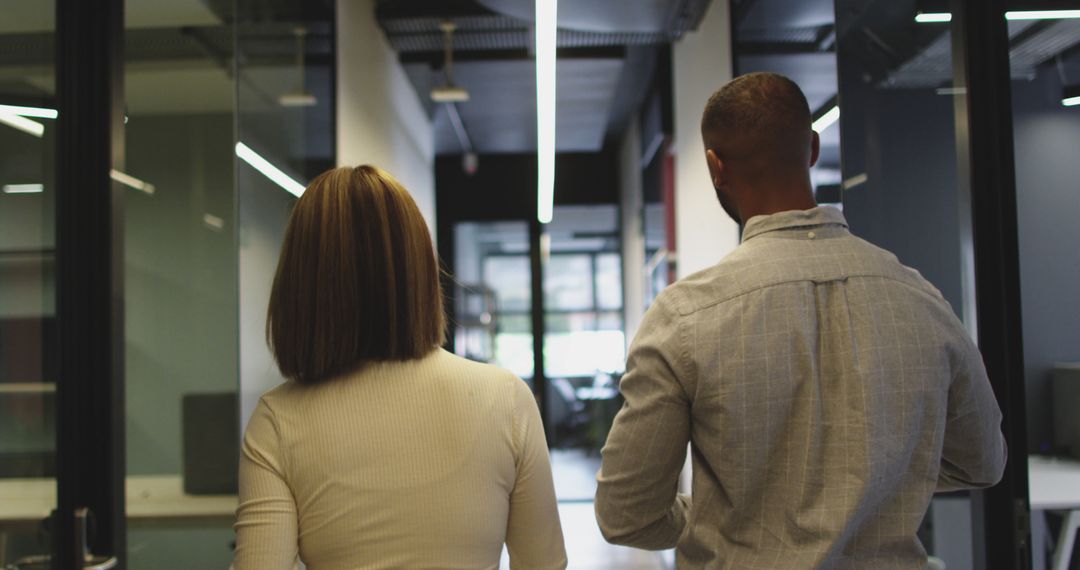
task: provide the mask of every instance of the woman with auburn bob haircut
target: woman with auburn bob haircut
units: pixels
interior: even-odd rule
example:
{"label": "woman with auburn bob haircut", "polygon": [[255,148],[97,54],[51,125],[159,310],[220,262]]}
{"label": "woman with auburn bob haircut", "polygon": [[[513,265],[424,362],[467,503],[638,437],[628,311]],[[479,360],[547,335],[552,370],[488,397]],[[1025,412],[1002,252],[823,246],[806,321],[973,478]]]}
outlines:
{"label": "woman with auburn bob haircut", "polygon": [[309,570],[497,568],[504,542],[513,568],[560,569],[567,566],[544,433],[535,400],[526,384],[506,370],[465,360],[442,350],[445,322],[437,261],[425,221],[407,191],[389,174],[373,166],[333,169],[313,180],[297,203],[290,217],[269,304],[266,337],[286,382],[263,395],[246,428],[242,449],[236,551],[233,566],[236,570],[290,570],[299,557]]}

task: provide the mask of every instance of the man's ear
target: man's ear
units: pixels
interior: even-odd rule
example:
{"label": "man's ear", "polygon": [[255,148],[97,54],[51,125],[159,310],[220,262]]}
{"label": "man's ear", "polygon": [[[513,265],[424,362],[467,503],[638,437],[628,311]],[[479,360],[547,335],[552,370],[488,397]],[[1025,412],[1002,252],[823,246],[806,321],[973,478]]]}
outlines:
{"label": "man's ear", "polygon": [[712,149],[706,149],[706,160],[710,175],[714,188],[718,188],[722,185],[726,173],[724,163]]}
{"label": "man's ear", "polygon": [[812,135],[811,144],[811,157],[809,166],[811,167],[815,166],[820,158],[820,135],[815,131],[811,131]]}

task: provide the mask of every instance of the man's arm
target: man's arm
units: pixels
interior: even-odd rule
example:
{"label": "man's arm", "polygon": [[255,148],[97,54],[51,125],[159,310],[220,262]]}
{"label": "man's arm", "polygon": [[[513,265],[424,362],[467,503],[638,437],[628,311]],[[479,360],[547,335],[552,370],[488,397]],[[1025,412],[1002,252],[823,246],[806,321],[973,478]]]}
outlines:
{"label": "man's arm", "polygon": [[966,489],[989,487],[1001,480],[1007,456],[1006,444],[1000,427],[1002,416],[988,379],[980,352],[965,332],[959,329],[958,334],[961,338],[958,362],[949,391],[946,423],[940,470],[937,487],[938,492]]}
{"label": "man's arm", "polygon": [[687,340],[679,327],[678,314],[667,307],[663,295],[646,314],[630,350],[626,372],[620,383],[620,390],[626,402],[616,417],[604,448],[595,504],[597,521],[605,538],[612,543],[653,550],[675,547],[686,527],[690,504],[688,496],[677,496],[678,477],[684,462],[689,439],[690,401],[683,383],[688,381],[689,368]]}

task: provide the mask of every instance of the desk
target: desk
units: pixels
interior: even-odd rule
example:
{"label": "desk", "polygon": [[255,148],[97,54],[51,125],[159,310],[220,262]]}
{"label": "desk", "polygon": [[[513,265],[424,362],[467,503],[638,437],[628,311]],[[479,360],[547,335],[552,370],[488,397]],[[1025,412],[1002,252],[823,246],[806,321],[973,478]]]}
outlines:
{"label": "desk", "polygon": [[1080,530],[1080,461],[1068,459],[1057,459],[1041,456],[1030,456],[1028,461],[1029,473],[1029,494],[1032,513],[1032,533],[1033,551],[1039,559],[1043,551],[1045,527],[1045,521],[1035,519],[1046,515],[1036,513],[1052,510],[1066,511],[1066,515],[1055,547],[1052,566],[1054,570],[1067,570],[1078,530]]}
{"label": "desk", "polygon": [[[196,521],[231,522],[234,518],[238,500],[235,495],[197,496],[183,494],[182,480],[179,475],[128,476],[126,488],[127,514],[129,519],[151,522],[178,522]],[[36,525],[50,514],[56,505],[56,484],[54,479],[0,479],[0,531],[9,529]]]}
{"label": "desk", "polygon": [[575,389],[575,394],[578,399],[584,401],[608,400],[615,399],[619,394],[618,388],[611,386],[587,386]]}

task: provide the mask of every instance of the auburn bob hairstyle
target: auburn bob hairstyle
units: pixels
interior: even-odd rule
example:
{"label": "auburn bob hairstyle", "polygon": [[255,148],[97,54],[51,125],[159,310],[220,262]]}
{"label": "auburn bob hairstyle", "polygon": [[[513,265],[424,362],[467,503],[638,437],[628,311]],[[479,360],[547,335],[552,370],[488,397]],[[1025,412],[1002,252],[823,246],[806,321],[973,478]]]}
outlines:
{"label": "auburn bob hairstyle", "polygon": [[417,359],[443,344],[445,323],[438,265],[427,226],[413,198],[390,174],[374,166],[365,165],[354,168],[344,167],[325,172],[311,182],[291,212],[271,293],[266,326],[267,341],[283,375],[303,384],[315,384],[353,370],[369,361]]}

